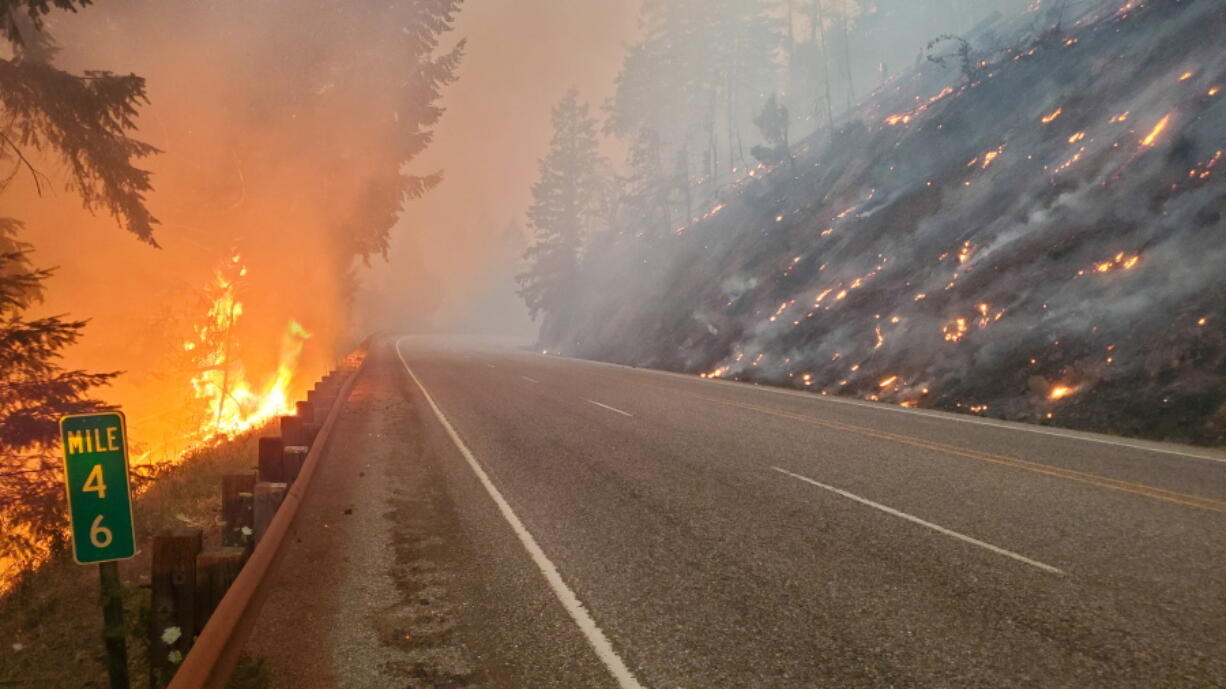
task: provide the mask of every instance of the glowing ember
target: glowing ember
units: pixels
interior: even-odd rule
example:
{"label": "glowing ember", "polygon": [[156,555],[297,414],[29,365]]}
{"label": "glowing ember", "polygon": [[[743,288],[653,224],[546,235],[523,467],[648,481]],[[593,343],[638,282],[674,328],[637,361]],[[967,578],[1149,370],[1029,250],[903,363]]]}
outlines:
{"label": "glowing ember", "polygon": [[884,121],[890,126],[905,125],[909,124],[932,105],[944,98],[954,93],[953,87],[946,87],[927,101],[922,103],[912,110],[888,116]]}
{"label": "glowing ember", "polygon": [[[1129,255],[1121,252],[1111,259],[1095,264],[1090,271],[1101,274],[1105,274],[1119,269],[1126,270],[1130,270],[1140,263],[1140,255]],[[1086,274],[1086,269],[1078,272],[1078,276]]]}
{"label": "glowing ember", "polygon": [[1044,125],[1049,124],[1057,119],[1063,112],[1062,108],[1058,108],[1058,109],[1049,114],[1042,117],[1041,121]]}
{"label": "glowing ember", "polygon": [[962,340],[969,330],[966,318],[957,318],[946,324],[943,328],[944,339],[949,342],[956,343]]}
{"label": "glowing ember", "polygon": [[983,154],[981,168],[986,169],[1000,156],[1002,155],[1007,145],[1002,145],[996,149],[991,150]]}
{"label": "glowing ember", "polygon": [[1057,385],[1052,387],[1048,396],[1050,400],[1057,401],[1068,397],[1077,392],[1077,388],[1071,387],[1064,385]]}
{"label": "glowing ember", "polygon": [[1172,116],[1169,114],[1162,118],[1146,137],[1140,141],[1142,146],[1148,147],[1152,147],[1168,126]]}
{"label": "glowing ember", "polygon": [[1188,80],[1192,78],[1194,73],[1190,71],[1186,72],[1179,77],[1178,81],[1182,82]]}

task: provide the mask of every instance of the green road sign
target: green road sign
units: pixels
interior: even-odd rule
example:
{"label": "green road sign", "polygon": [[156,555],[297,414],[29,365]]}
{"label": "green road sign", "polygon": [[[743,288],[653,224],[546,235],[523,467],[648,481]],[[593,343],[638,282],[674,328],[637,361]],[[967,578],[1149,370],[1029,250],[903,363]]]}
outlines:
{"label": "green road sign", "polygon": [[94,413],[61,417],[60,425],[65,461],[65,477],[72,534],[74,559],[81,565],[132,558],[136,552],[128,475],[125,420],[121,412]]}

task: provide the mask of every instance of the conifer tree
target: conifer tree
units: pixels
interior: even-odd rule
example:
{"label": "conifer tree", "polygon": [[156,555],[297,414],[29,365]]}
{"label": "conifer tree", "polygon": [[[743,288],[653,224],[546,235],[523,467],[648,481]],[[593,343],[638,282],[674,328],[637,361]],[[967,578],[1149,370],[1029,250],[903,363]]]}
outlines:
{"label": "conifer tree", "polygon": [[[144,79],[95,70],[75,75],[52,65],[58,48],[44,29],[44,17],[55,9],[77,12],[90,0],[0,0],[0,39],[8,48],[0,63],[0,195],[20,176],[27,176],[41,195],[55,182],[41,167],[54,163],[66,171],[65,185],[79,196],[88,210],[106,210],[142,242],[156,246],[153,229],[157,222],[145,205],[145,195],[151,188],[149,173],[136,167],[133,161],[156,152],[153,147],[132,138],[138,106],[146,101]],[[118,374],[65,369],[59,362],[65,350],[79,339],[87,322],[61,316],[31,317],[26,312],[41,300],[44,284],[53,271],[33,267],[28,259],[30,247],[16,237],[22,223],[12,218],[0,218],[0,559],[19,572],[64,546],[62,481],[58,453],[58,417],[105,408],[92,394]],[[0,586],[10,581],[12,572],[0,572]]]}
{"label": "conifer tree", "polygon": [[40,157],[56,158],[68,173],[67,186],[79,195],[86,209],[107,211],[142,241],[156,245],[152,229],[157,222],[145,205],[145,194],[152,189],[149,172],[135,167],[134,161],[156,152],[155,147],[132,138],[138,106],[146,102],[145,81],[136,75],[118,75],[104,71],[89,71],[79,75],[56,68],[51,62],[56,51],[53,40],[44,31],[43,18],[55,8],[74,11],[89,4],[89,0],[0,0],[0,22],[11,56],[0,60],[0,194],[21,174],[27,174],[40,194],[53,182],[39,167]]}
{"label": "conifer tree", "polygon": [[[404,169],[426,150],[433,139],[433,129],[445,113],[440,104],[443,89],[456,80],[466,44],[462,39],[449,49],[439,53],[442,37],[451,31],[463,0],[419,0],[403,4],[396,11],[396,22],[388,22],[387,30],[395,36],[383,40],[394,47],[401,59],[407,58],[405,78],[396,95],[395,132],[380,150],[367,153],[377,157],[378,173],[369,179],[363,199],[349,219],[336,229],[342,250],[338,255],[346,263],[356,256],[365,260],[375,255],[387,255],[390,233],[406,202],[422,197],[442,181],[442,173],[413,174]],[[342,19],[355,12],[386,12],[378,4],[363,8],[344,3],[336,7]],[[366,77],[361,71],[370,67],[359,60],[343,76],[360,84]],[[336,104],[347,113],[351,105],[347,94],[341,89],[335,95]],[[352,154],[343,138],[338,138],[336,156],[341,160]]]}
{"label": "conifer tree", "polygon": [[[64,349],[78,341],[86,322],[58,316],[31,318],[24,312],[41,300],[43,283],[53,272],[33,267],[28,260],[29,247],[15,238],[19,222],[0,217],[0,560],[11,559],[15,570],[19,571],[64,546],[62,482],[58,452],[58,420],[61,415],[89,412],[104,408],[102,403],[92,397],[93,391],[113,379],[116,373],[91,373],[63,368],[59,362]],[[10,577],[0,571],[0,584]]]}
{"label": "conifer tree", "polygon": [[527,214],[535,241],[524,254],[529,268],[516,278],[521,287],[520,292],[534,320],[540,313],[552,314],[560,309],[575,280],[585,238],[596,226],[605,209],[607,180],[603,172],[604,164],[598,149],[597,124],[587,104],[580,102],[578,92],[572,88],[553,109],[552,118],[554,131],[549,152],[540,162],[540,176],[532,190],[534,202]]}

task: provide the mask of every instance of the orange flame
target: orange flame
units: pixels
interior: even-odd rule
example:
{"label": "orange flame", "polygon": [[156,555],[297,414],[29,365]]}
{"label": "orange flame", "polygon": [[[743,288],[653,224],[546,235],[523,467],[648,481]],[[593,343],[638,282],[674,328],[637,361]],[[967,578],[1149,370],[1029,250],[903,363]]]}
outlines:
{"label": "orange flame", "polygon": [[1068,397],[1077,392],[1077,388],[1064,385],[1057,385],[1052,387],[1048,396],[1050,400],[1057,401]]}
{"label": "orange flame", "polygon": [[207,403],[208,413],[195,435],[195,443],[206,443],[231,437],[264,424],[276,416],[291,413],[290,390],[304,345],[312,335],[295,320],[290,320],[283,335],[279,363],[276,371],[262,388],[253,385],[236,359],[232,333],[243,313],[243,304],[238,298],[239,280],[248,273],[239,256],[234,255],[229,264],[217,272],[214,297],[205,322],[196,328],[196,339],[183,343],[186,351],[197,351],[198,373],[190,380],[196,398]]}

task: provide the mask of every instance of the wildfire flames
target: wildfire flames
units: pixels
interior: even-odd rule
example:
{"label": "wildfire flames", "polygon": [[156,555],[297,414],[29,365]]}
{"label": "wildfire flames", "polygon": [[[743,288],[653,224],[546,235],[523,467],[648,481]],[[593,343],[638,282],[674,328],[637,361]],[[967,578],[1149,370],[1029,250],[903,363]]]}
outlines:
{"label": "wildfire flames", "polygon": [[243,305],[239,298],[238,291],[241,279],[248,274],[240,256],[234,255],[216,274],[216,282],[210,294],[212,302],[205,322],[195,328],[195,338],[184,343],[184,349],[195,357],[199,372],[190,380],[196,398],[207,404],[206,418],[195,434],[195,443],[206,443],[227,438],[260,426],[277,416],[293,412],[290,405],[290,389],[303,348],[311,334],[295,320],[289,321],[283,334],[279,362],[275,372],[263,386],[255,386],[247,377],[241,364],[237,363],[234,330],[243,313]]}
{"label": "wildfire flames", "polygon": [[1057,385],[1052,387],[1048,395],[1049,399],[1053,401],[1058,401],[1068,397],[1077,392],[1076,388],[1065,385]]}

